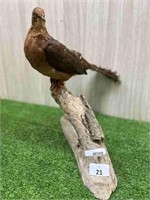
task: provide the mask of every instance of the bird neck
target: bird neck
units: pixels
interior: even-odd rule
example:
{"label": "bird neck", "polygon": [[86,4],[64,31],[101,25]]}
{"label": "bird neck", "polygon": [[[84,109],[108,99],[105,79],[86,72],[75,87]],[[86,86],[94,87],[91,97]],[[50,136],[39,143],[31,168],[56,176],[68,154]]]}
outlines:
{"label": "bird neck", "polygon": [[45,22],[39,22],[41,23],[37,22],[32,22],[32,30],[35,30],[37,32],[47,32],[46,25],[45,27]]}

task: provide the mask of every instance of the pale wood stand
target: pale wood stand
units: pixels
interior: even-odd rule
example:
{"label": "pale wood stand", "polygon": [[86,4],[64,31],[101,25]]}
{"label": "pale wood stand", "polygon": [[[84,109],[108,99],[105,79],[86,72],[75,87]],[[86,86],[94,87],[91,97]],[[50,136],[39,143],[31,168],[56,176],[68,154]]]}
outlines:
{"label": "pale wood stand", "polygon": [[[75,156],[78,166],[84,185],[93,193],[95,197],[102,200],[106,200],[110,198],[111,193],[116,189],[117,184],[117,180],[110,158],[106,147],[104,143],[104,135],[102,130],[91,108],[88,103],[83,96],[77,97],[73,96],[66,88],[65,86],[62,86],[59,91],[55,91],[55,89],[51,89],[52,96],[62,109],[65,113],[61,120],[61,125],[65,136],[68,141],[73,152]],[[89,175],[89,164],[92,163],[109,164],[109,176],[95,176]],[[97,148],[105,148],[106,154],[102,156],[97,156],[85,157],[85,150],[90,150]]]}

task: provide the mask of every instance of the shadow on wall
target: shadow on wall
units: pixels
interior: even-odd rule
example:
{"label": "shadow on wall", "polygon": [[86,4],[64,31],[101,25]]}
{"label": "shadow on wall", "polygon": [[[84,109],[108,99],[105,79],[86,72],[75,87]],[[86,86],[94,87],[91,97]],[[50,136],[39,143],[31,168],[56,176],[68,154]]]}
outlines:
{"label": "shadow on wall", "polygon": [[94,110],[94,111],[98,111],[103,112],[104,109],[107,113],[109,102],[111,102],[112,97],[112,93],[117,93],[119,89],[120,83],[117,83],[101,74],[95,73],[95,75],[90,81],[89,88],[88,86],[88,91],[86,96],[88,100],[89,103]]}

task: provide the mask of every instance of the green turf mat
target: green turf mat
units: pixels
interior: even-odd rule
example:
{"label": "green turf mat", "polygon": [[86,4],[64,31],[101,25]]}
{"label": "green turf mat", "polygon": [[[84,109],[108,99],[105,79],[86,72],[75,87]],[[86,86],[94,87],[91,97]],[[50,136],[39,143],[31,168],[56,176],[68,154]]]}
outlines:
{"label": "green turf mat", "polygon": [[[1,100],[1,132],[2,130],[1,141],[2,146],[1,151],[2,158],[1,161],[2,182],[1,193],[3,200],[20,200],[24,199],[29,200],[48,200],[52,199],[57,200],[93,200],[95,199],[90,191],[83,185],[74,156],[62,132],[59,120],[63,113],[60,109],[46,106],[41,106],[5,100]],[[148,123],[121,119],[98,114],[96,114],[97,118],[100,123],[105,135],[105,142],[111,158],[118,180],[118,185],[117,189],[110,199],[112,200],[149,200],[149,144],[150,124]]]}

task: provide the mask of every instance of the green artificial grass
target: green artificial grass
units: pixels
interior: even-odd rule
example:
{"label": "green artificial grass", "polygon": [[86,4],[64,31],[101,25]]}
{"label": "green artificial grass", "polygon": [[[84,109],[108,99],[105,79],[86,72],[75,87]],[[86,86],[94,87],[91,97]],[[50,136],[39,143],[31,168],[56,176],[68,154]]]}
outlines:
{"label": "green artificial grass", "polygon": [[[74,156],[62,132],[59,120],[63,113],[60,109],[46,106],[41,106],[5,100],[1,100],[1,109],[2,135],[1,140],[2,148],[1,153],[2,157],[1,162],[2,183],[1,192],[1,199],[6,200],[20,200],[24,199],[29,200],[47,200],[51,199],[60,200],[92,200],[96,199],[90,191],[83,185]],[[96,114],[97,118],[103,129],[105,136],[105,142],[111,158],[118,180],[118,185],[117,189],[112,195],[111,200],[149,200],[149,142],[150,124],[148,123],[121,119],[113,117],[109,117],[104,115]]]}

